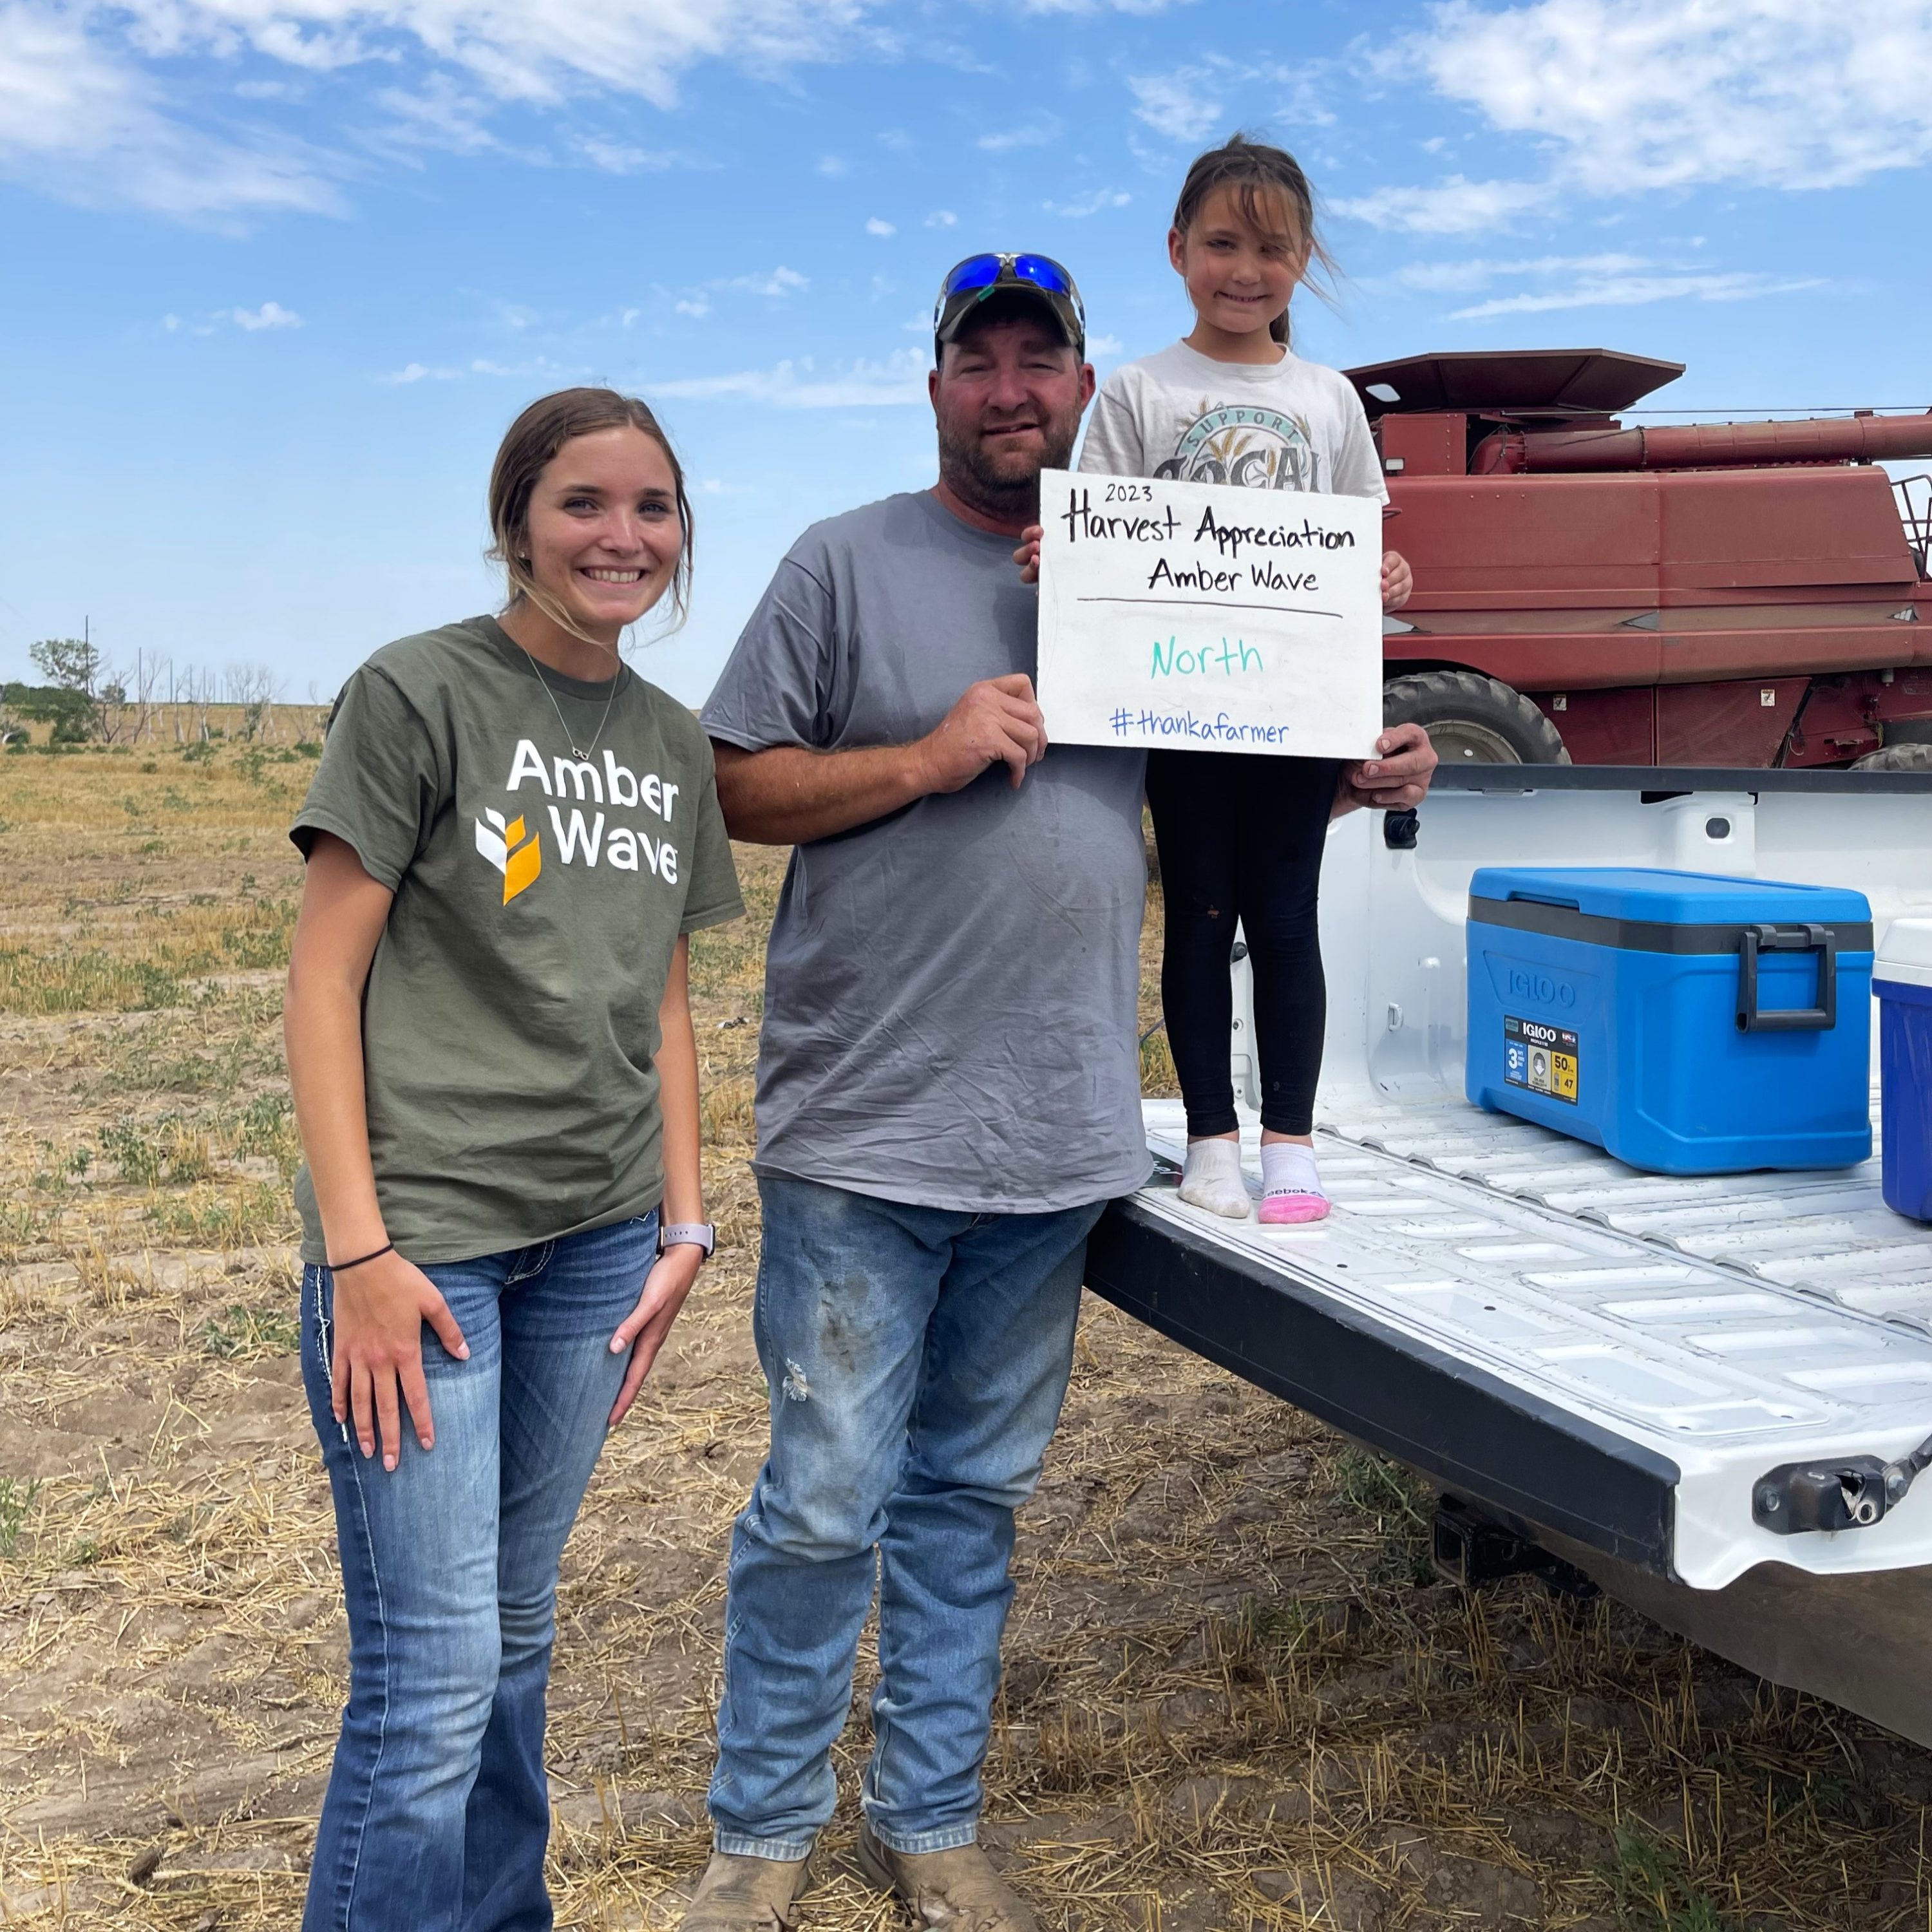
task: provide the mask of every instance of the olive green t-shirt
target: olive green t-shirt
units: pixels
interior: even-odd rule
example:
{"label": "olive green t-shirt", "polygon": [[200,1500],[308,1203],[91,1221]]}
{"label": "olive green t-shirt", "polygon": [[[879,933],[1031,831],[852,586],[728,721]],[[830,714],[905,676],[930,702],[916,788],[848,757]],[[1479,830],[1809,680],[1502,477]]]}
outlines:
{"label": "olive green t-shirt", "polygon": [[[307,857],[318,832],[340,837],[394,897],[367,981],[362,1026],[370,1147],[386,1228],[400,1252],[417,1263],[470,1259],[647,1214],[662,1197],[657,1016],[677,937],[743,912],[706,736],[692,715],[626,667],[615,689],[543,671],[555,708],[526,654],[487,616],[401,640],[378,651],[352,676],[336,703],[314,781],[290,835]],[[326,1258],[307,1168],[296,1181],[305,1261]]]}

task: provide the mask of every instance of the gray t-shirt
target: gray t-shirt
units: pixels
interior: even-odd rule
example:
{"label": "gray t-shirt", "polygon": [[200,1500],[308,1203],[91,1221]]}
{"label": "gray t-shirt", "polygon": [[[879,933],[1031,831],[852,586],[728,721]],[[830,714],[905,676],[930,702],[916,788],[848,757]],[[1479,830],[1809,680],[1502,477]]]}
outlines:
{"label": "gray t-shirt", "polygon": [[[1140,1114],[1136,994],[1145,877],[1140,812],[1144,760],[1132,751],[1052,747],[1015,791],[1000,765],[956,794],[927,796],[880,821],[794,850],[770,943],[758,1089],[758,1172],[812,1180],[880,1198],[963,1211],[1046,1212],[1116,1196],[1141,1186],[1150,1168]],[[794,544],[744,632],[701,717],[713,738],[750,750],[789,744],[829,751],[909,742],[932,730],[972,682],[1036,668],[1036,593],[1018,580],[1011,539],[971,528],[924,492],[896,496],[813,526]]]}

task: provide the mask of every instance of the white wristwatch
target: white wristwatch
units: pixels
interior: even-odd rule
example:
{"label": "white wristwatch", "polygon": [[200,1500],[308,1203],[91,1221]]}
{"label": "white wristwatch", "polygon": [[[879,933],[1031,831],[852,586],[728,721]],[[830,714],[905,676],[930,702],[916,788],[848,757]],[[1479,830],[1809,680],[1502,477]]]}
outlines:
{"label": "white wristwatch", "polygon": [[694,1245],[700,1247],[707,1258],[713,1253],[716,1244],[715,1225],[708,1222],[666,1224],[660,1221],[658,1234],[658,1252],[661,1256],[668,1247],[681,1245]]}

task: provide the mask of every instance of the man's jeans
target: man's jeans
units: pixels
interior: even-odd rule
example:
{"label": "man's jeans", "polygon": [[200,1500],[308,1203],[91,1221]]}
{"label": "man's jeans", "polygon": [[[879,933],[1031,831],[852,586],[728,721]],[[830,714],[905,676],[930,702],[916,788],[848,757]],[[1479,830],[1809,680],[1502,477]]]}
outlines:
{"label": "man's jeans", "polygon": [[635,1304],[656,1252],[656,1214],[538,1246],[424,1270],[444,1295],[471,1350],[459,1363],[425,1325],[422,1352],[435,1429],[435,1448],[425,1454],[406,1421],[398,1469],[367,1459],[330,1411],[334,1276],[320,1266],[304,1271],[302,1351],[305,1386],[332,1489],[350,1634],[350,1688],[310,1872],[303,1932],[547,1932],[554,1922],[542,1877],[550,1814],[542,1748],[558,1560],[603,1443],[628,1357],[610,1353],[610,1338]]}
{"label": "man's jeans", "polygon": [[1105,1204],[1042,1214],[976,1214],[898,1204],[808,1181],[765,1177],[754,1336],[771,1395],[771,1452],[732,1536],[718,1766],[709,1795],[719,1850],[777,1859],[804,1858],[835,1808],[830,1749],[848,1714],[857,1646],[878,1578],[880,1682],[872,1705],[875,1744],[861,1797],[868,1821],[884,1845],[904,1853],[928,1852],[974,1841],[1006,1611],[1015,1508],[1033,1492],[1070,1377],[1087,1237]]}

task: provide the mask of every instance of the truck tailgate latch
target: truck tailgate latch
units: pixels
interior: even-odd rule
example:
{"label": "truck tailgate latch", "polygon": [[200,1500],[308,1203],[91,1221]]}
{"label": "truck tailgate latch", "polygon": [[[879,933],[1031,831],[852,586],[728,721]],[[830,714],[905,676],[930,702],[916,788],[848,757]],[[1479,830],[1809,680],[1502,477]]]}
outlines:
{"label": "truck tailgate latch", "polygon": [[1873,1456],[1856,1456],[1780,1466],[1758,1478],[1753,1486],[1752,1514],[1758,1526],[1780,1534],[1836,1532],[1871,1526],[1904,1498],[1917,1475],[1932,1462],[1932,1438],[1901,1459],[1889,1463]]}

